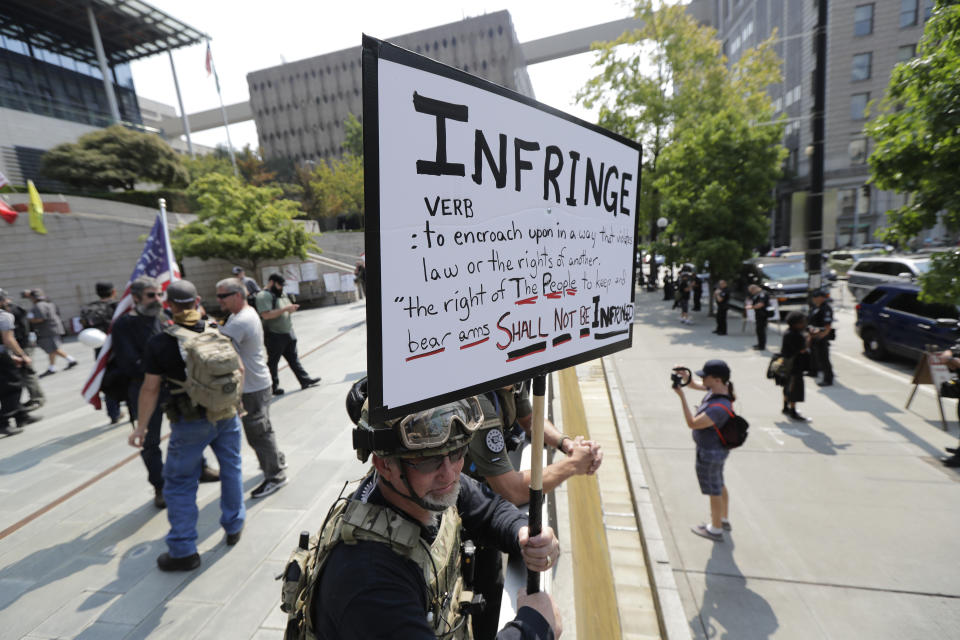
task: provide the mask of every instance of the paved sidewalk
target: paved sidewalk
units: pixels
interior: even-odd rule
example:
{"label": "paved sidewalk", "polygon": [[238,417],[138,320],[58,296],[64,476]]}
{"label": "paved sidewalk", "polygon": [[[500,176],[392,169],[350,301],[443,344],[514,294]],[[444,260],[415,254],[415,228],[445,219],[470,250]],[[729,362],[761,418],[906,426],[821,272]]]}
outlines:
{"label": "paved sidewalk", "polygon": [[[903,409],[909,390],[909,362],[874,363],[861,356],[850,310],[840,312],[833,360],[838,384],[821,390],[808,377],[807,400],[799,409],[814,420],[806,424],[793,423],[780,414],[782,392],[764,377],[770,354],[751,351],[754,335],[740,333],[740,320],[731,315],[729,336],[712,335],[713,320],[697,312],[692,326],[679,324],[679,315],[656,293],[638,293],[633,349],[611,356],[635,441],[693,638],[912,639],[955,638],[960,632],[960,544],[960,472],[941,467],[936,458],[957,442],[956,403],[944,401],[951,431],[942,432],[936,405],[929,391],[919,393],[910,410]],[[721,544],[693,536],[689,527],[708,518],[708,500],[699,493],[694,471],[694,445],[669,382],[669,369],[677,364],[696,369],[708,358],[724,358],[732,368],[739,410],[752,424],[746,446],[731,453],[726,469],[726,483],[730,491],[732,530]],[[769,346],[779,348],[780,338],[771,328]],[[688,392],[688,399],[695,404],[700,392]]]}
{"label": "paved sidewalk", "polygon": [[51,402],[39,412],[45,418],[16,436],[0,439],[0,532],[108,470],[100,479],[0,540],[0,639],[37,638],[129,639],[142,638],[279,638],[286,618],[279,610],[279,583],[275,581],[301,530],[316,530],[345,480],[358,478],[366,468],[357,461],[350,445],[350,424],[343,405],[347,389],[366,369],[365,305],[355,304],[305,311],[294,315],[301,357],[308,372],[324,377],[320,386],[301,392],[289,371],[281,371],[281,384],[288,392],[271,405],[272,422],[289,464],[290,484],[262,500],[251,500],[248,493],[262,480],[254,452],[243,444],[243,467],[248,516],[240,544],[227,549],[219,523],[219,485],[200,484],[199,548],[203,565],[190,573],[165,574],[156,569],[155,557],[167,549],[163,539],[168,529],[166,513],[154,508],[144,465],[126,442],[131,427],[126,423],[110,425],[105,415],[84,404],[79,392],[92,362],[92,352],[74,341],[66,346],[82,365],[41,380]]}

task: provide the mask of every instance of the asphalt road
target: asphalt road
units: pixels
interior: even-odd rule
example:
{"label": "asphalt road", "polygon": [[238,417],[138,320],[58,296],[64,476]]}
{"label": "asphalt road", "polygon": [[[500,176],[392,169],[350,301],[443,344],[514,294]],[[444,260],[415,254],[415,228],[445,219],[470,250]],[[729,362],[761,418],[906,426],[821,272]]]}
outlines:
{"label": "asphalt road", "polygon": [[[906,361],[876,362],[866,359],[854,331],[851,303],[838,310],[838,339],[832,344],[836,385],[821,389],[808,378],[807,400],[798,408],[813,421],[799,424],[781,416],[781,390],[764,377],[770,354],[752,351],[752,325],[742,334],[740,320],[731,316],[729,336],[712,335],[713,320],[695,313],[693,326],[683,325],[659,292],[638,297],[633,349],[612,355],[645,474],[656,500],[656,511],[693,637],[744,639],[955,638],[960,628],[960,545],[955,544],[960,522],[960,473],[938,464],[944,447],[957,444],[956,400],[944,401],[951,431],[942,432],[932,388],[922,386],[909,411],[904,409],[914,364]],[[732,368],[739,410],[751,423],[749,441],[729,457],[724,477],[731,496],[731,530],[721,544],[693,536],[689,527],[709,519],[707,498],[700,494],[694,471],[694,446],[669,382],[669,369],[677,364],[697,368],[708,358],[724,358]],[[772,325],[768,345],[776,350],[781,340]],[[688,392],[690,401],[699,402],[699,392]]]}

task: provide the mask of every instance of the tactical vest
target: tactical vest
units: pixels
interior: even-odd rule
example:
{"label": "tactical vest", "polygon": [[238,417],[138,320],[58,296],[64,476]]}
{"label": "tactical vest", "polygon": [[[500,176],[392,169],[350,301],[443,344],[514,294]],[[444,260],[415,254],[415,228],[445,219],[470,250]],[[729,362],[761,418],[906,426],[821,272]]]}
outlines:
{"label": "tactical vest", "polygon": [[411,560],[421,569],[427,589],[426,598],[429,608],[423,612],[438,638],[472,639],[469,615],[460,613],[461,603],[470,603],[473,593],[465,590],[460,571],[461,521],[455,506],[443,512],[437,536],[429,549],[420,537],[420,527],[391,508],[350,499],[337,502],[328,514],[323,527],[318,535],[311,537],[308,549],[298,548],[290,556],[283,575],[281,610],[289,614],[284,640],[315,640],[317,636],[313,626],[312,611],[325,563],[333,549],[340,544],[356,545],[360,540],[388,544],[395,553]]}

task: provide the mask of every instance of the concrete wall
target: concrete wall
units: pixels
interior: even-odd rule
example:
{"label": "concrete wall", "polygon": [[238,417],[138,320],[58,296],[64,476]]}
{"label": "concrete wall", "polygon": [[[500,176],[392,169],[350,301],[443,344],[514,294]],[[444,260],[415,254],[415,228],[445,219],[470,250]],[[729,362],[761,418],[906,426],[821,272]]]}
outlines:
{"label": "concrete wall", "polygon": [[[119,291],[125,286],[142,251],[144,240],[155,220],[157,210],[109,201],[46,194],[41,197],[46,201],[66,200],[72,209],[70,214],[45,213],[44,219],[48,234],[37,234],[30,229],[27,213],[22,213],[12,226],[0,221],[0,287],[18,297],[21,289],[42,288],[50,299],[58,304],[65,320],[79,315],[81,306],[95,299],[95,283],[100,280],[112,281]],[[204,261],[197,258],[186,258],[181,265],[186,277],[197,285],[200,294],[212,308],[216,308],[215,285],[218,280],[230,276],[233,263],[217,259]],[[329,257],[352,265],[363,250],[363,233],[334,233],[323,234],[317,241],[322,253],[329,250]],[[324,305],[353,301],[355,294],[333,293],[324,290],[321,280],[302,285],[300,300],[309,305]],[[170,213],[168,219],[172,227],[189,222],[193,215]],[[8,202],[25,202],[25,194],[8,194]],[[270,261],[271,266],[302,261],[295,259]],[[319,273],[334,272],[333,268],[320,266]]]}

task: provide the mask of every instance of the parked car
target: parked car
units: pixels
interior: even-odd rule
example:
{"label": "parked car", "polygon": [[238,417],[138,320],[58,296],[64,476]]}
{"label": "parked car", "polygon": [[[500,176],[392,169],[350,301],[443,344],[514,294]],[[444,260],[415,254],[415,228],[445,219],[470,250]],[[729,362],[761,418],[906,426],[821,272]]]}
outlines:
{"label": "parked car", "polygon": [[731,291],[730,298],[731,306],[742,308],[748,295],[748,285],[756,284],[764,288],[777,303],[779,307],[788,306],[800,306],[805,309],[808,302],[808,277],[803,260],[771,258],[754,258],[744,262],[736,280],[730,284]]}
{"label": "parked car", "polygon": [[858,260],[847,272],[849,290],[856,300],[860,300],[876,285],[886,282],[915,282],[919,275],[928,272],[930,265],[930,257],[889,256],[877,256]]}
{"label": "parked car", "polygon": [[831,251],[826,264],[839,275],[846,275],[852,266],[859,260],[871,257],[884,255],[884,251],[878,250],[846,249]]}
{"label": "parked car", "polygon": [[856,332],[863,342],[865,355],[877,360],[893,353],[918,360],[928,345],[938,350],[948,349],[960,336],[960,309],[956,305],[929,303],[918,300],[919,286],[907,283],[886,283],[875,286],[856,307]]}

